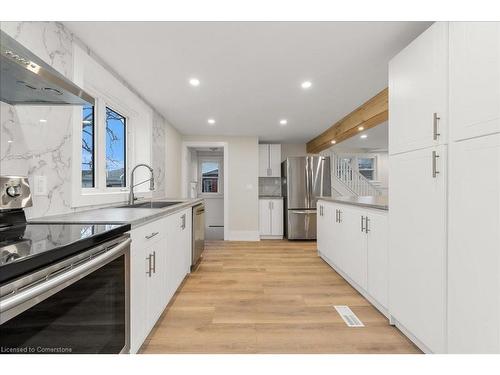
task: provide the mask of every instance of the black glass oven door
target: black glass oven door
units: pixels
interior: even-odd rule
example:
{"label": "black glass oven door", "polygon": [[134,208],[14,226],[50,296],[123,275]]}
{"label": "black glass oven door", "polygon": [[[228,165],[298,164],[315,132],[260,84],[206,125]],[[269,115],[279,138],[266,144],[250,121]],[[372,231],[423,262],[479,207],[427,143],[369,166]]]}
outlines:
{"label": "black glass oven door", "polygon": [[127,305],[128,301],[127,288],[127,254],[122,255],[18,315],[7,321],[0,326],[0,353],[121,353],[127,344],[128,327],[127,323],[128,315]]}

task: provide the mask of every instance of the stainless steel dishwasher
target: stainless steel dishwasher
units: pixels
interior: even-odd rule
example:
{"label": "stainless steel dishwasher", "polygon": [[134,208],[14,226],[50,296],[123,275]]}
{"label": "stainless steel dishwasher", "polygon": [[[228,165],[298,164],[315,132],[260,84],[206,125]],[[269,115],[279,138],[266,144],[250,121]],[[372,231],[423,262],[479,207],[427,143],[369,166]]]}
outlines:
{"label": "stainless steel dishwasher", "polygon": [[204,249],[205,227],[205,205],[202,203],[193,207],[192,221],[192,258],[191,269],[193,270],[199,262]]}

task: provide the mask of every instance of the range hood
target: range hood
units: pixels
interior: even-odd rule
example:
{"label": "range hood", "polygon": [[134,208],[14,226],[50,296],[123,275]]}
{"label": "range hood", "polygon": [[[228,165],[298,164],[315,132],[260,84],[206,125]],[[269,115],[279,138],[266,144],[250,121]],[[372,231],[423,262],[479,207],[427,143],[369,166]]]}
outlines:
{"label": "range hood", "polygon": [[13,105],[95,105],[95,99],[80,88],[4,32],[0,30],[0,101]]}

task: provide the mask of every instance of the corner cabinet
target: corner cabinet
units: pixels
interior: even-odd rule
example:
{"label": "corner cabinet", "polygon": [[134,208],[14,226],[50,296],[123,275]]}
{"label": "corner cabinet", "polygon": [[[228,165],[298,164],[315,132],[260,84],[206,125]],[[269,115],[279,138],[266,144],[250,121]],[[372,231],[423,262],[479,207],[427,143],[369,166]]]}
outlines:
{"label": "corner cabinet", "polygon": [[131,353],[136,353],[161,315],[184,278],[189,271],[191,256],[191,207],[131,230],[131,236],[132,242],[131,246],[130,295],[130,331]]}
{"label": "corner cabinet", "polygon": [[263,199],[262,197],[259,201],[259,233],[262,239],[279,239],[283,238],[283,202],[282,198],[269,198]]}
{"label": "corner cabinet", "polygon": [[388,292],[387,270],[388,264],[388,250],[387,239],[388,235],[387,212],[383,210],[362,207],[320,200],[318,204],[317,242],[319,255],[383,313],[387,316]]}
{"label": "corner cabinet", "polygon": [[259,144],[259,177],[281,177],[281,144]]}

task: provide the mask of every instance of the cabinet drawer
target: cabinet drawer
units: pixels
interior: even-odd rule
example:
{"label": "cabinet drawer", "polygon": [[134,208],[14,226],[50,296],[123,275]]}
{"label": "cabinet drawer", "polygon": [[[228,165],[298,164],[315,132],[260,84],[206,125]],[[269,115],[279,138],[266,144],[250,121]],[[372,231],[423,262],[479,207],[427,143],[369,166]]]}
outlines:
{"label": "cabinet drawer", "polygon": [[152,243],[155,239],[160,238],[166,235],[167,231],[167,223],[166,218],[162,218],[155,221],[146,224],[138,228],[132,230],[131,233],[132,241],[139,243],[147,244]]}

